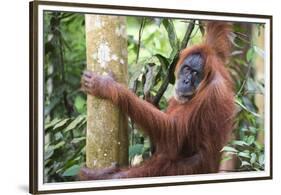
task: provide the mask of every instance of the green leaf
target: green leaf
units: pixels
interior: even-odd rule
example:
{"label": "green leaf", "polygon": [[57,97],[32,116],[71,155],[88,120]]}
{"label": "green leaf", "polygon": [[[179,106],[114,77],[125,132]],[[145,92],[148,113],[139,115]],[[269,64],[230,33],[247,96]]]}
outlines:
{"label": "green leaf", "polygon": [[55,135],[55,140],[57,141],[63,139],[63,134],[61,132],[57,132]]}
{"label": "green leaf", "polygon": [[221,163],[225,162],[232,159],[232,156],[227,156],[223,157],[223,159],[221,161]]}
{"label": "green leaf", "polygon": [[74,138],[71,142],[71,143],[76,144],[86,139],[86,137],[80,137],[78,138]]}
{"label": "green leaf", "polygon": [[252,126],[251,127],[250,125],[249,130],[251,133],[255,133],[259,130],[258,129]]}
{"label": "green leaf", "polygon": [[249,152],[240,152],[239,151],[238,156],[250,159],[251,158]]}
{"label": "green leaf", "polygon": [[[70,160],[64,163],[63,167],[59,168],[61,169],[56,170],[56,173],[61,173],[63,172],[74,165],[75,165],[79,164],[79,159],[81,159],[81,156],[79,156],[73,159],[70,159]],[[80,168],[82,166],[80,163]]]}
{"label": "green leaf", "polygon": [[253,60],[254,54],[254,50],[255,49],[251,48],[247,51],[246,58],[247,62],[249,62]]}
{"label": "green leaf", "polygon": [[84,118],[85,120],[85,115],[80,115],[72,121],[67,127],[65,130],[65,132],[69,131],[77,127]]}
{"label": "green leaf", "polygon": [[45,146],[44,159],[46,160],[50,158],[54,153],[54,146],[49,146],[46,148]]}
{"label": "green leaf", "polygon": [[244,105],[242,104],[244,103],[239,102],[241,101],[236,98],[235,101],[235,103],[239,105],[241,108],[255,116],[260,118],[261,116],[258,114],[250,110]]}
{"label": "green leaf", "polygon": [[254,143],[257,150],[261,151],[262,149],[263,151],[264,145],[256,141]]}
{"label": "green leaf", "polygon": [[55,149],[57,149],[65,145],[65,141],[61,141],[55,145],[54,148]]}
{"label": "green leaf", "polygon": [[150,148],[151,146],[149,139],[146,139],[145,138],[143,147],[145,150]]}
{"label": "green leaf", "polygon": [[255,153],[251,153],[251,157],[250,162],[251,164],[255,163],[257,159],[257,155]]}
{"label": "green leaf", "polygon": [[226,152],[237,153],[238,152],[235,148],[228,146],[224,146],[222,150],[222,151]]}
{"label": "green leaf", "polygon": [[65,172],[61,175],[66,177],[69,176],[76,176],[80,170],[81,167],[78,165],[74,165],[72,166],[65,171],[63,171]]}
{"label": "green leaf", "polygon": [[239,140],[236,140],[232,141],[233,146],[234,145],[243,146],[248,145],[246,146],[250,145],[244,141]]}
{"label": "green leaf", "polygon": [[137,144],[133,145],[133,146],[129,148],[129,155],[130,159],[136,155],[142,154],[143,149],[144,145],[142,144]]}
{"label": "green leaf", "polygon": [[46,130],[51,127],[52,127],[58,123],[58,122],[62,120],[63,119],[54,118],[56,119],[54,119],[48,123],[47,122],[45,126],[45,130]]}
{"label": "green leaf", "polygon": [[241,163],[241,167],[247,166],[251,166],[251,164],[250,163],[246,161],[242,161]]}
{"label": "green leaf", "polygon": [[166,71],[169,65],[169,62],[167,58],[160,54],[155,54],[157,55],[154,55],[159,61],[161,65],[164,69]]}
{"label": "green leaf", "polygon": [[77,96],[74,101],[74,104],[76,109],[79,113],[83,113],[84,112],[86,107],[85,108],[86,102],[86,100],[81,96]]}
{"label": "green leaf", "polygon": [[256,46],[253,47],[253,48],[256,53],[263,58],[264,58],[264,50],[263,50],[260,48]]}
{"label": "green leaf", "polygon": [[259,159],[258,160],[260,165],[264,165],[264,154],[260,154],[259,157]]}
{"label": "green leaf", "polygon": [[247,138],[247,143],[250,145],[254,143],[255,141],[255,136],[252,135]]}
{"label": "green leaf", "polygon": [[53,129],[56,129],[61,127],[65,125],[66,125],[67,121],[68,123],[69,118],[65,119],[64,119],[55,125]]}

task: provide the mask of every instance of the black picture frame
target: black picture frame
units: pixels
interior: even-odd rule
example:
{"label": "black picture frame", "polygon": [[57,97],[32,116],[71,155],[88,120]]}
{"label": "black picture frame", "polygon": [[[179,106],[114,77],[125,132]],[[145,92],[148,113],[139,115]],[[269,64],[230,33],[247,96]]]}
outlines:
{"label": "black picture frame", "polygon": [[[272,105],[273,107],[272,98],[272,73],[273,69],[272,58],[272,44],[273,38],[272,33],[273,17],[270,15],[244,14],[240,13],[233,13],[217,12],[205,11],[185,10],[167,9],[147,7],[133,7],[125,6],[107,5],[95,4],[77,3],[46,1],[33,1],[29,3],[30,31],[29,37],[30,45],[30,57],[29,55],[30,65],[29,70],[30,76],[29,80],[30,86],[30,92],[29,90],[30,97],[29,102],[30,108],[29,112],[30,120],[29,122],[30,126],[30,143],[29,147],[30,159],[29,169],[30,175],[29,179],[30,193],[35,194],[42,193],[50,193],[71,192],[99,190],[111,190],[115,189],[138,188],[161,186],[171,186],[182,185],[199,184],[212,183],[231,182],[255,180],[265,180],[272,179],[273,173],[272,153],[273,149],[272,138],[273,134],[272,125]],[[83,8],[87,8],[108,9],[115,10],[118,15],[118,10],[144,11],[158,13],[173,13],[198,15],[215,16],[228,16],[240,18],[255,18],[268,20],[269,24],[269,50],[270,56],[268,56],[269,64],[269,83],[270,81],[269,92],[270,92],[268,102],[269,100],[269,128],[267,131],[269,135],[269,142],[267,147],[269,147],[269,166],[268,175],[264,176],[254,177],[220,179],[196,181],[176,182],[170,182],[130,185],[110,186],[73,188],[63,189],[53,189],[43,190],[39,189],[38,176],[39,171],[38,166],[39,162],[38,155],[39,148],[38,143],[39,136],[38,133],[41,129],[38,128],[38,116],[43,113],[38,113],[39,98],[38,95],[38,86],[40,81],[38,79],[38,71],[40,71],[38,67],[38,37],[43,35],[38,34],[38,19],[39,6],[45,6],[43,5],[52,6],[57,6]]]}

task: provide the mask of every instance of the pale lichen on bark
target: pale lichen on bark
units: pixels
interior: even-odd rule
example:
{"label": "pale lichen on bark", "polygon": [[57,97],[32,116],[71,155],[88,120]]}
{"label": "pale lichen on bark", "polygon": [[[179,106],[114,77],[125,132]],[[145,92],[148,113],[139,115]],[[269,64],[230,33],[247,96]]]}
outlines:
{"label": "pale lichen on bark", "polygon": [[[88,94],[87,101],[87,130],[86,153],[86,165],[91,168],[96,168],[110,166],[113,161],[125,166],[128,162],[128,150],[127,117],[115,106],[109,101],[90,96]],[[99,74],[104,75],[110,71],[114,73],[116,80],[122,84],[127,85],[127,51],[126,28],[126,21],[125,17],[117,16],[112,16],[92,15],[88,14],[85,16],[86,22],[87,61],[87,69],[91,70]],[[116,33],[117,29],[121,29]]]}

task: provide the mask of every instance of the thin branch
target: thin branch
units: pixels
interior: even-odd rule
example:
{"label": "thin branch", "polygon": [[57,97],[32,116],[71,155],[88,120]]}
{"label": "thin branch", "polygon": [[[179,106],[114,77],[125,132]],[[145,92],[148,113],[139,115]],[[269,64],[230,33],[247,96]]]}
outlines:
{"label": "thin branch", "polygon": [[201,22],[203,21],[198,21],[199,28],[202,35],[202,37],[205,33],[205,29],[204,27],[205,25]]}
{"label": "thin branch", "polygon": [[246,43],[250,45],[252,45],[252,42],[249,40],[245,38],[249,38],[247,35],[243,36],[243,34],[239,32],[233,32],[233,34],[235,34],[237,38]]}
{"label": "thin branch", "polygon": [[238,97],[241,93],[244,88],[244,86],[245,86],[250,74],[251,70],[251,65],[249,65],[247,71],[246,75],[245,76],[245,80],[244,78],[243,82],[240,87],[238,91],[235,96]]}
{"label": "thin branch", "polygon": [[[145,18],[142,18],[141,24],[138,35],[138,39],[137,50],[137,54],[135,63],[137,64],[139,59],[140,50],[141,42],[141,37],[145,24]],[[134,93],[136,93],[137,89],[137,84],[138,86],[137,80],[138,80],[137,78],[134,82],[133,80],[133,84],[132,91]]]}
{"label": "thin branch", "polygon": [[183,39],[182,42],[181,48],[180,48],[181,50],[185,48],[187,45],[190,39],[191,35],[192,32],[195,26],[195,20],[191,20],[190,24],[188,26],[187,30]]}
{"label": "thin branch", "polygon": [[138,63],[140,50],[141,42],[141,38],[142,34],[145,24],[145,18],[142,18],[141,23],[141,25],[139,30],[138,39],[137,52],[136,61],[136,65]]}
{"label": "thin branch", "polygon": [[194,38],[200,29],[201,28],[197,28],[195,32],[190,38],[190,39]]}

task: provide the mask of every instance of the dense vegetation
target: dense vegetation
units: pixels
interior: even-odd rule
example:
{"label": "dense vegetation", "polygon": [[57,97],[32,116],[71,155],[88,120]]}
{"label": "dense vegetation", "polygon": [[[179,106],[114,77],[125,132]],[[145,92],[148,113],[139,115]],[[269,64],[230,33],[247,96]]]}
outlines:
{"label": "dense vegetation", "polygon": [[[44,17],[44,98],[45,133],[44,174],[45,182],[73,181],[77,172],[85,162],[86,102],[86,97],[80,90],[80,76],[86,65],[85,30],[84,14],[74,13],[45,12]],[[172,96],[174,80],[175,80],[173,72],[179,51],[187,45],[200,42],[204,33],[201,22],[193,20],[169,19],[142,17],[127,17],[128,49],[129,88],[141,98],[151,102],[162,110],[166,108],[168,99]],[[257,78],[255,61],[258,56],[263,58],[263,50],[256,45],[256,40],[263,29],[263,25],[253,24],[235,24],[235,30],[233,42],[234,50],[228,67],[235,83],[237,110],[237,115],[235,121],[235,130],[233,134],[233,140],[222,150],[231,155],[225,156],[221,161],[227,161],[234,157],[238,159],[236,170],[264,170],[263,114],[257,104],[257,94],[263,95],[264,90],[263,81]],[[132,165],[150,156],[151,150],[149,139],[139,131],[134,124],[130,122],[129,127],[130,134],[129,159]],[[262,97],[259,102],[263,103]]]}

